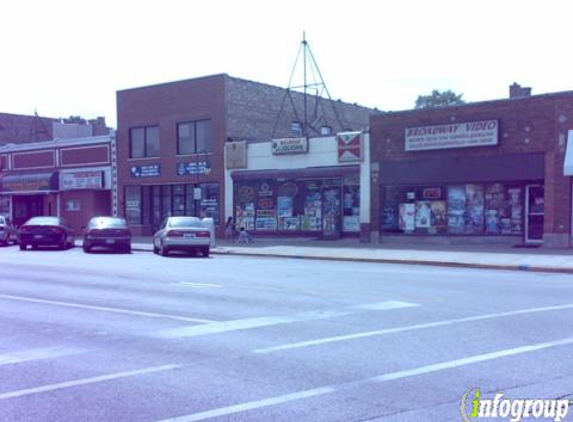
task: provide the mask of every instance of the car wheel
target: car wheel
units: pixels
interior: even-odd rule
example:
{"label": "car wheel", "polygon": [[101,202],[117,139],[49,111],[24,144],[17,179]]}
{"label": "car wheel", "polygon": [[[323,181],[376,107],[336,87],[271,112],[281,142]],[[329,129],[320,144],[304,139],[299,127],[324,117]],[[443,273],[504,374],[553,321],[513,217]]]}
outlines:
{"label": "car wheel", "polygon": [[205,258],[209,257],[210,251],[210,247],[208,246],[206,247],[202,247],[201,249],[201,253]]}
{"label": "car wheel", "polygon": [[0,246],[7,246],[9,244],[9,240],[7,239],[5,240],[0,240]]}
{"label": "car wheel", "polygon": [[83,246],[83,250],[85,253],[89,253],[91,252],[91,248],[89,244],[88,243],[84,243]]}
{"label": "car wheel", "polygon": [[32,246],[31,244],[32,250],[36,250],[38,249],[38,245],[36,244],[32,244]]}
{"label": "car wheel", "polygon": [[167,256],[169,252],[168,247],[165,246],[163,242],[162,241],[160,247],[159,252],[161,256]]}
{"label": "car wheel", "polygon": [[64,239],[58,244],[57,249],[61,250],[65,250],[68,245],[67,240],[68,239]]}
{"label": "car wheel", "polygon": [[20,243],[19,246],[20,250],[22,251],[26,250],[27,246],[26,244]]}

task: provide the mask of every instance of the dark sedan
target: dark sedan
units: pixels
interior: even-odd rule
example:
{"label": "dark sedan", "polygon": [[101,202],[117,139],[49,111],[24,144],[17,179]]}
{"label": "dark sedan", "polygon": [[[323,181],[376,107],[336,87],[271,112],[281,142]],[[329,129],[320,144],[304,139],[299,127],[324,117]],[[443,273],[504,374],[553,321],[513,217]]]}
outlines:
{"label": "dark sedan", "polygon": [[87,253],[91,252],[94,247],[103,247],[127,253],[131,253],[131,240],[132,234],[128,227],[125,219],[118,217],[94,217],[89,221],[84,233],[83,244],[83,250]]}
{"label": "dark sedan", "polygon": [[73,229],[67,223],[63,218],[42,216],[43,217],[34,217],[30,219],[18,229],[18,234],[20,250],[26,250],[29,244],[35,250],[40,246],[55,246],[61,250],[74,247],[75,237]]}

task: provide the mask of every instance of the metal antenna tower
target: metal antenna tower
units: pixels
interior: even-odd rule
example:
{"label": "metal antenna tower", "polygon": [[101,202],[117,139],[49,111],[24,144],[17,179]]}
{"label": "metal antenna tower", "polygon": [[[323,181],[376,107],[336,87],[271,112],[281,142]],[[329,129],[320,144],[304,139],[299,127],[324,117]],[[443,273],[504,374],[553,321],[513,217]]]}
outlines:
{"label": "metal antenna tower", "polygon": [[[308,136],[314,134],[320,135],[320,129],[319,125],[328,125],[329,123],[326,111],[326,106],[330,106],[333,112],[334,118],[340,130],[344,128],[334,101],[332,99],[310,47],[307,41],[305,32],[303,32],[303,39],[299,48],[289,80],[288,86],[285,92],[275,124],[273,129],[272,138],[274,138],[288,99],[292,113],[297,121],[302,123],[302,136]],[[294,96],[294,92],[302,94],[302,116],[299,115],[300,111]],[[302,82],[295,83],[295,76],[299,67],[302,54]]]}

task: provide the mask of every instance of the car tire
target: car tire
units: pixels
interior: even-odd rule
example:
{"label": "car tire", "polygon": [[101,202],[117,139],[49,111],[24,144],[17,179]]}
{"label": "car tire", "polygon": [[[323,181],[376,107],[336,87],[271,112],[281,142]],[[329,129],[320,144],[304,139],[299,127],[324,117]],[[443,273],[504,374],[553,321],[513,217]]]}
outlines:
{"label": "car tire", "polygon": [[58,244],[57,249],[60,250],[65,250],[67,247],[68,246],[67,239],[64,239]]}
{"label": "car tire", "polygon": [[91,252],[91,248],[89,244],[85,243],[84,243],[82,247],[84,252],[86,253],[90,253]]}
{"label": "car tire", "polygon": [[22,243],[21,243],[20,242],[19,247],[21,251],[25,251],[27,247],[27,245]]}
{"label": "car tire", "polygon": [[168,255],[169,253],[168,247],[165,246],[163,242],[162,241],[160,246],[159,253],[159,254],[164,257]]}
{"label": "car tire", "polygon": [[123,249],[123,253],[127,254],[131,254],[132,250],[131,245],[126,245]]}
{"label": "car tire", "polygon": [[32,250],[36,250],[38,249],[38,245],[36,244],[32,244],[31,246]]}
{"label": "car tire", "polygon": [[5,239],[7,240],[0,240],[0,246],[5,246],[9,245],[9,239]]}
{"label": "car tire", "polygon": [[202,256],[206,258],[209,257],[210,253],[210,248],[208,245],[207,247],[203,247],[201,248],[201,252]]}

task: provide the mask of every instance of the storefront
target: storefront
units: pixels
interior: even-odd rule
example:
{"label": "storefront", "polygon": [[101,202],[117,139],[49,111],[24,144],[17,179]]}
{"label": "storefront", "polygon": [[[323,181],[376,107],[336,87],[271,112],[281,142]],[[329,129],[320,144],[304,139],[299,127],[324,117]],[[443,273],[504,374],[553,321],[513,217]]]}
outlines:
{"label": "storefront", "polygon": [[449,108],[418,110],[382,114],[371,117],[371,157],[373,189],[372,206],[373,219],[371,239],[379,242],[404,240],[436,242],[504,243],[510,245],[561,247],[570,247],[571,229],[571,182],[562,174],[567,134],[573,120],[573,92],[471,104]]}
{"label": "storefront", "polygon": [[105,135],[91,138],[69,139],[0,147],[0,153],[7,157],[5,171],[0,178],[0,214],[10,217],[16,225],[21,225],[33,216],[59,216],[65,218],[79,235],[90,218],[97,215],[112,215],[114,207],[115,174],[112,168],[114,137]]}
{"label": "storefront", "polygon": [[188,216],[209,217],[213,218],[216,226],[220,226],[220,187],[218,182],[211,182],[207,183],[195,183],[160,185],[129,185],[124,187],[125,207],[125,216],[131,226],[148,226],[154,232],[165,218],[169,216]]}
{"label": "storefront", "polygon": [[[231,207],[226,214],[234,217],[237,227],[262,235],[298,235],[336,238],[344,235],[359,236],[361,232],[361,224],[368,224],[369,216],[364,207],[369,201],[369,183],[367,167],[363,161],[363,148],[368,139],[367,134],[355,133],[316,138],[297,138],[261,143],[241,145],[238,149],[245,148],[245,170],[229,170],[229,164],[233,162],[227,150],[228,184],[231,188]],[[346,138],[355,139],[357,144],[355,154],[344,154],[345,150],[338,145],[343,145]],[[237,149],[237,145],[229,144],[228,149]]]}

